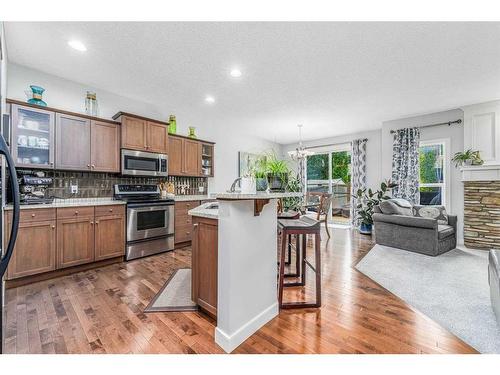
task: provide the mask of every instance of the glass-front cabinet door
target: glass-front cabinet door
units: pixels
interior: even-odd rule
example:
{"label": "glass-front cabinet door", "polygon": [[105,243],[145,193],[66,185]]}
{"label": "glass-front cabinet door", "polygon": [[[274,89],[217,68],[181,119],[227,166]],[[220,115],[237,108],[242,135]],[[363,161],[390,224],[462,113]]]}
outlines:
{"label": "glass-front cabinet door", "polygon": [[13,104],[11,108],[12,130],[12,153],[16,166],[34,168],[54,168],[54,133],[55,113],[46,110]]}

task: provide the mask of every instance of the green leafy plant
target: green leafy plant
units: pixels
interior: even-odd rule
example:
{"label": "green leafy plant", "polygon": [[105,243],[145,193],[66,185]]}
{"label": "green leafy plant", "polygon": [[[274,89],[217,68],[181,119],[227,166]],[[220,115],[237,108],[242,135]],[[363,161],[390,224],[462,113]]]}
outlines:
{"label": "green leafy plant", "polygon": [[452,159],[452,160],[455,164],[456,167],[459,167],[465,164],[480,165],[481,165],[485,162],[481,159],[479,151],[474,151],[471,149],[469,149],[463,152],[457,152]]}
{"label": "green leafy plant", "polygon": [[267,157],[266,166],[266,170],[269,187],[272,190],[278,191],[282,191],[286,189],[287,182],[291,172],[288,165],[286,161],[278,159],[275,153],[270,153]]}
{"label": "green leafy plant", "polygon": [[[299,211],[303,204],[303,197],[289,197],[287,198],[283,198],[283,207],[284,211],[292,210],[293,211]],[[294,177],[290,176],[288,179],[286,187],[286,191],[293,192],[302,192],[300,181],[298,177]]]}
{"label": "green leafy plant", "polygon": [[382,182],[379,190],[375,191],[371,189],[358,189],[356,196],[357,196],[356,217],[358,219],[364,224],[370,225],[374,223],[372,218],[374,206],[379,205],[381,201],[386,200],[392,198],[386,194],[391,190],[398,185],[389,180],[388,181]]}

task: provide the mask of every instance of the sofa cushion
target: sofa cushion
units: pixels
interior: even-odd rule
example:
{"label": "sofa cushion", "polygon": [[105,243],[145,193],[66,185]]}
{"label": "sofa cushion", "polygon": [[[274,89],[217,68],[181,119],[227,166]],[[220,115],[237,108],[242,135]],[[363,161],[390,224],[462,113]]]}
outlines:
{"label": "sofa cushion", "polygon": [[455,234],[455,231],[453,227],[449,225],[443,224],[438,224],[438,239],[440,240],[446,238]]}
{"label": "sofa cushion", "polygon": [[445,207],[441,205],[414,205],[413,208],[413,215],[417,217],[422,217],[434,219],[438,220],[438,224],[448,224],[448,216]]}
{"label": "sofa cushion", "polygon": [[413,216],[412,205],[411,203],[404,199],[391,198],[391,199],[380,202],[379,207],[383,214],[390,215],[396,215]]}

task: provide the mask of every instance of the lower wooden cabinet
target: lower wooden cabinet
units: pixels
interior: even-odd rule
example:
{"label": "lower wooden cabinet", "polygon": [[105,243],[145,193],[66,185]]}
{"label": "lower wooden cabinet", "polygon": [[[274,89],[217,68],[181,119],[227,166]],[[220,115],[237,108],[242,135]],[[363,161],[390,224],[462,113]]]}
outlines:
{"label": "lower wooden cabinet", "polygon": [[84,217],[75,219],[65,219],[57,220],[57,268],[64,268],[87,263],[94,261],[94,217]]}
{"label": "lower wooden cabinet", "polygon": [[[21,210],[19,230],[15,248],[7,272],[7,279],[11,280],[44,273],[70,267],[122,256],[125,252],[125,207],[118,205],[110,206],[88,206],[82,207]],[[4,244],[8,242],[12,218],[12,212],[7,210],[5,230],[6,236]]]}
{"label": "lower wooden cabinet", "polygon": [[199,307],[210,315],[216,318],[217,312],[217,282],[218,244],[218,220],[197,217],[193,217],[192,261],[192,300],[199,305]]}
{"label": "lower wooden cabinet", "polygon": [[95,260],[97,261],[124,255],[125,231],[125,215],[115,215],[97,216],[96,214],[95,229]]}
{"label": "lower wooden cabinet", "polygon": [[191,216],[188,215],[188,211],[200,205],[200,201],[183,201],[181,202],[175,202],[175,219],[174,223],[175,231],[174,239],[176,244],[191,241],[192,237],[192,223]]}
{"label": "lower wooden cabinet", "polygon": [[[14,279],[55,270],[56,264],[56,220],[42,221],[38,222],[34,221],[25,221],[20,223],[15,247],[7,272],[7,279]],[[5,231],[6,235],[5,243],[8,243],[10,233],[11,221],[7,220]]]}

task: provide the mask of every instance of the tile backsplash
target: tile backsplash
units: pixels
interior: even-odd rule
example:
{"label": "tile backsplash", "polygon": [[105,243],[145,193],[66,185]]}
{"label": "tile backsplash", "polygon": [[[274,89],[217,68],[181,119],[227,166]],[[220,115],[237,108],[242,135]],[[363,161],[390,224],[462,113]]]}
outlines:
{"label": "tile backsplash", "polygon": [[[46,197],[69,198],[83,198],[106,197],[113,197],[113,184],[156,184],[167,181],[174,183],[176,195],[207,194],[208,185],[207,178],[203,177],[184,177],[170,176],[166,178],[142,177],[136,177],[122,176],[119,174],[92,172],[80,172],[51,170],[44,171],[47,177],[53,177],[53,184],[46,190]],[[70,193],[70,185],[78,185],[78,193],[74,194]],[[203,193],[199,190],[203,188]]]}

